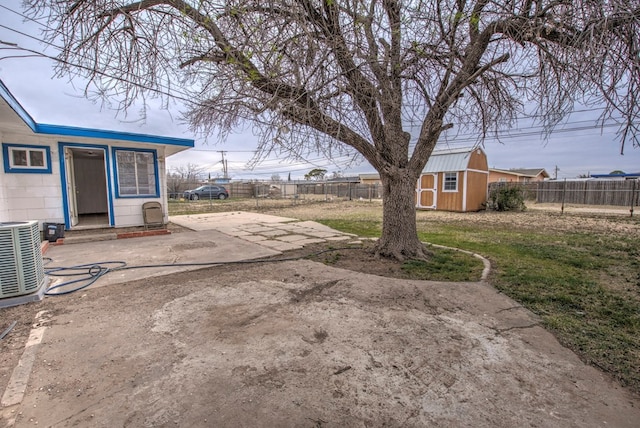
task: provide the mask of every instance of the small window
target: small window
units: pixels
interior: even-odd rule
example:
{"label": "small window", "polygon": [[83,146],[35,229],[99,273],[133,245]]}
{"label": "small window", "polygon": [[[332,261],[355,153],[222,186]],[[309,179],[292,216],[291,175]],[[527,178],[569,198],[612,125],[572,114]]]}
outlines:
{"label": "small window", "polygon": [[114,155],[116,166],[117,181],[117,197],[157,197],[159,193],[157,176],[156,151],[150,150],[114,149]]}
{"label": "small window", "polygon": [[51,161],[50,148],[45,146],[37,146],[13,144],[6,144],[2,144],[4,163],[4,169],[6,173],[51,173]]}
{"label": "small window", "polygon": [[448,173],[444,173],[443,182],[443,191],[448,192],[457,192],[458,188],[457,189],[458,175],[456,172],[450,173],[452,172],[446,172]]}

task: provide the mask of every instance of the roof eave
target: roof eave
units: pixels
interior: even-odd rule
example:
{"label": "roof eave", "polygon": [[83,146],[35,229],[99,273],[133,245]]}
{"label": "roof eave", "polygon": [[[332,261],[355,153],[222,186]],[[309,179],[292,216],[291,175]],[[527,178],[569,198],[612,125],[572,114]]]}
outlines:
{"label": "roof eave", "polygon": [[107,130],[56,125],[44,124],[36,124],[36,133],[47,135],[54,135],[78,137],[115,140],[144,143],[159,144],[177,146],[188,148],[194,147],[194,140],[190,139],[185,139],[144,134],[140,134]]}
{"label": "roof eave", "polygon": [[195,143],[194,139],[186,139],[143,134],[86,128],[68,126],[45,124],[40,124],[35,121],[13,95],[0,79],[0,95],[9,106],[28,127],[37,134],[107,139],[134,142],[184,147],[185,149],[194,147]]}
{"label": "roof eave", "polygon": [[37,125],[35,121],[22,106],[0,79],[0,97],[2,97],[9,106],[18,116],[32,131],[36,132]]}

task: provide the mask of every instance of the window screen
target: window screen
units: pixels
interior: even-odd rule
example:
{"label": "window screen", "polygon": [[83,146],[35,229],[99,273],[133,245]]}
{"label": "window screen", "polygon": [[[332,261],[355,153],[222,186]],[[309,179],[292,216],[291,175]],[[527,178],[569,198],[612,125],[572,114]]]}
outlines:
{"label": "window screen", "polygon": [[126,196],[157,195],[155,159],[155,155],[153,152],[125,150],[116,150],[116,158],[118,181],[118,195]]}

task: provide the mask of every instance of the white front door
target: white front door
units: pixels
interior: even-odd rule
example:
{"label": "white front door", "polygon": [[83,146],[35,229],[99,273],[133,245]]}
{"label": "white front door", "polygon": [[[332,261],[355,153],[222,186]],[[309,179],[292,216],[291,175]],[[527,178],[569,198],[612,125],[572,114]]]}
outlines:
{"label": "white front door", "polygon": [[73,158],[73,150],[69,147],[65,147],[65,151],[64,155],[65,161],[65,166],[64,164],[66,179],[67,202],[71,228],[72,227],[78,225],[77,195],[77,191],[75,182],[75,178]]}

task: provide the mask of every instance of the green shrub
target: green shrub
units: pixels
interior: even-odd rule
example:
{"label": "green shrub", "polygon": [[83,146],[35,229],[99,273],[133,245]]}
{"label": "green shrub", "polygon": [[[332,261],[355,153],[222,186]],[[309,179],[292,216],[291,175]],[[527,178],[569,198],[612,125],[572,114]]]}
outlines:
{"label": "green shrub", "polygon": [[487,207],[489,209],[497,211],[523,211],[526,209],[524,201],[524,193],[520,186],[501,186],[491,190],[489,196]]}

